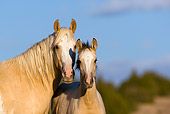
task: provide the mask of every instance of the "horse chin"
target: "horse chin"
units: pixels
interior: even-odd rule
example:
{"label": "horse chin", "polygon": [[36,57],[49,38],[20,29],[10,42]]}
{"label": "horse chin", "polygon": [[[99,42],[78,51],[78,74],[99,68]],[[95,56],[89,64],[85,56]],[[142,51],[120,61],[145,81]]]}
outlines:
{"label": "horse chin", "polygon": [[74,81],[63,81],[64,83],[69,84],[73,82]]}
{"label": "horse chin", "polygon": [[69,84],[73,82],[73,78],[71,78],[63,77],[63,82],[67,84]]}
{"label": "horse chin", "polygon": [[90,84],[86,85],[86,88],[89,89],[93,87],[93,85],[92,84],[88,85]]}

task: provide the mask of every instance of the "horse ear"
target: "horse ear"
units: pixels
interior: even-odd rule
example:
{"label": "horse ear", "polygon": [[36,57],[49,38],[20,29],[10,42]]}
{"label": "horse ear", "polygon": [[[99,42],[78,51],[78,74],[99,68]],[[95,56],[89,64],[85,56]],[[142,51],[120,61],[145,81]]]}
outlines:
{"label": "horse ear", "polygon": [[76,25],[77,27],[76,22],[73,18],[72,21],[70,25],[70,28],[74,34],[75,30],[76,32]]}
{"label": "horse ear", "polygon": [[79,38],[76,43],[76,47],[78,51],[78,54],[82,48],[82,44]]}
{"label": "horse ear", "polygon": [[54,29],[56,35],[60,29],[59,19],[57,19],[54,23]]}
{"label": "horse ear", "polygon": [[97,45],[97,41],[94,37],[93,40],[91,44],[91,47],[95,52],[97,48],[98,43]]}

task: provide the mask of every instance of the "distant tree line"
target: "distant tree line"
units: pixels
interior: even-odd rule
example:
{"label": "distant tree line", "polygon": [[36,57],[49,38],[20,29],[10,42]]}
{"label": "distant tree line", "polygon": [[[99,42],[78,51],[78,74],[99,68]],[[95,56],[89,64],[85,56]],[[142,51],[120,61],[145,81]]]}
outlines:
{"label": "distant tree line", "polygon": [[139,103],[149,102],[153,102],[154,98],[157,96],[165,96],[170,95],[170,80],[169,80],[162,76],[156,73],[152,72],[147,72],[142,75],[138,75],[135,71],[131,74],[130,78],[121,84],[120,87],[116,88],[112,83],[106,82],[101,78],[102,76],[99,77],[97,81],[97,88],[99,92],[100,92],[104,102],[107,114],[128,114],[136,109]]}

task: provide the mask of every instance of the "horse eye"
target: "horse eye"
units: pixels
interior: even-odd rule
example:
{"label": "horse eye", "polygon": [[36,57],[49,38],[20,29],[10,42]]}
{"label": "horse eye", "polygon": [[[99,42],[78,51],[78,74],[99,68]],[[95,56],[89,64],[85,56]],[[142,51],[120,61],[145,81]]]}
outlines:
{"label": "horse eye", "polygon": [[97,59],[95,59],[94,63],[98,62],[97,61]]}
{"label": "horse eye", "polygon": [[80,64],[82,62],[79,60],[77,60],[77,63]]}
{"label": "horse eye", "polygon": [[76,50],[76,45],[74,47]]}
{"label": "horse eye", "polygon": [[57,44],[55,47],[57,50],[59,48]]}

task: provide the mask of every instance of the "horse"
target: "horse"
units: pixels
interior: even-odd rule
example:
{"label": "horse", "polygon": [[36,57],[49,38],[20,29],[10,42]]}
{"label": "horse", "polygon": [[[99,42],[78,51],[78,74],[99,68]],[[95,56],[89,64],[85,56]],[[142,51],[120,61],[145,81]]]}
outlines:
{"label": "horse", "polygon": [[77,63],[77,67],[80,71],[80,82],[74,82],[70,84],[63,84],[59,85],[59,86],[54,94],[52,102],[52,114],[106,114],[103,101],[101,96],[99,92],[97,91],[96,86],[95,80],[96,70],[96,63],[97,59],[96,55],[97,41],[94,37],[90,47],[88,41],[86,44],[81,42],[80,40],[77,40],[76,45],[76,47],[78,51],[79,56],[78,57]]}
{"label": "horse", "polygon": [[76,41],[74,35],[76,28],[76,22],[73,18],[69,28],[63,27],[60,28],[59,20],[56,20],[54,24],[54,33],[50,35],[46,38],[34,45],[25,52],[15,57],[0,63],[0,114],[47,114],[50,106],[51,99],[62,78],[63,78],[63,82],[68,83],[72,83],[74,76],[74,72],[73,67],[75,63]]}

